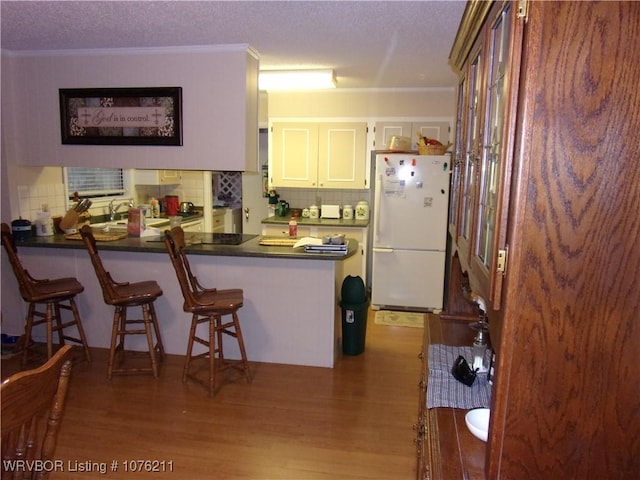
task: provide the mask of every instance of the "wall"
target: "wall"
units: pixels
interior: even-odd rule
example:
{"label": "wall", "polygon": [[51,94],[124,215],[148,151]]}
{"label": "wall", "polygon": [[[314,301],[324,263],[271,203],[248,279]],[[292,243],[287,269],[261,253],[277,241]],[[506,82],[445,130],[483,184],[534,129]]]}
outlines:
{"label": "wall", "polygon": [[[35,52],[18,55],[2,52],[3,96],[2,100],[3,140],[8,143],[3,153],[8,156],[8,163],[28,165],[102,166],[152,168],[175,168],[177,163],[184,169],[243,170],[249,160],[254,166],[257,161],[257,134],[248,136],[246,131],[257,132],[257,55],[246,45],[230,45],[184,48],[96,50],[53,52]],[[61,145],[58,88],[181,86],[183,102],[183,146],[172,147],[142,146],[109,146]]]}

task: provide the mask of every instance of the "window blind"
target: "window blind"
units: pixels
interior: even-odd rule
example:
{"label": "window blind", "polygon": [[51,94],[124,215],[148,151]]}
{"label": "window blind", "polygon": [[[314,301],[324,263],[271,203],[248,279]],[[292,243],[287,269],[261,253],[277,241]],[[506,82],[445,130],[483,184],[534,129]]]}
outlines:
{"label": "window blind", "polygon": [[80,167],[67,167],[67,192],[70,198],[72,197],[74,192],[78,192],[79,196],[84,197],[95,197],[117,195],[125,193],[123,178],[123,171],[119,168],[102,168]]}

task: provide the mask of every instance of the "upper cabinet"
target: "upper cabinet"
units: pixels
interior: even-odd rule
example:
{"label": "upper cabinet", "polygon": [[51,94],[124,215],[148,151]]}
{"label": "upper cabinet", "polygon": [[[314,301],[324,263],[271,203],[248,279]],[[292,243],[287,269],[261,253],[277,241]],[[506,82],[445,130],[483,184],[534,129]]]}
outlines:
{"label": "upper cabinet", "polygon": [[401,136],[410,137],[412,142],[412,150],[417,150],[418,134],[427,138],[437,139],[444,144],[448,144],[450,137],[450,124],[446,122],[420,121],[413,122],[403,121],[379,121],[375,123],[375,132],[374,147],[377,151],[386,149],[392,136]]}
{"label": "upper cabinet", "polygon": [[368,189],[366,170],[366,146],[367,126],[365,122],[289,123],[273,123],[271,133],[270,184],[274,187],[322,188],[347,189]]}
{"label": "upper cabinet", "polygon": [[134,174],[135,184],[140,185],[173,185],[181,183],[181,175],[179,170],[146,170],[136,169]]}
{"label": "upper cabinet", "polygon": [[512,152],[512,144],[505,142],[515,117],[518,74],[519,69],[514,67],[514,58],[520,60],[522,22],[517,23],[513,3],[497,3],[486,13],[488,20],[476,39],[469,47],[465,62],[461,65],[458,97],[454,170],[453,198],[450,204],[450,219],[458,255],[464,269],[472,274],[473,288],[497,310],[500,306],[500,298],[506,252],[506,234]]}

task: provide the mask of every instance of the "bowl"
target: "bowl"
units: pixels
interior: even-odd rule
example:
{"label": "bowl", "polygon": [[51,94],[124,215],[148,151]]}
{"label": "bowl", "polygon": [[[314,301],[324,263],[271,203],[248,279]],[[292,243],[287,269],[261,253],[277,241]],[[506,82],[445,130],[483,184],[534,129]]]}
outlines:
{"label": "bowl", "polygon": [[465,417],[465,421],[468,428],[475,437],[485,442],[487,441],[490,415],[490,409],[486,408],[479,408],[468,411]]}

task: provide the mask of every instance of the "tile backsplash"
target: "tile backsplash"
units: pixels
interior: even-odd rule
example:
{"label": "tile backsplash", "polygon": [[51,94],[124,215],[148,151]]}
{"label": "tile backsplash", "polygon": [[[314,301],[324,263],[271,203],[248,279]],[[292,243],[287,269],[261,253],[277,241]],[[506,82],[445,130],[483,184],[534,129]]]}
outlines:
{"label": "tile backsplash", "polygon": [[358,202],[364,200],[370,203],[371,191],[367,190],[337,189],[310,189],[288,188],[279,188],[276,191],[280,199],[288,202],[291,208],[304,208],[315,204],[319,206],[323,204],[336,204],[341,206],[347,204],[355,206]]}
{"label": "tile backsplash", "polygon": [[38,212],[42,212],[45,207],[53,216],[58,215],[62,215],[66,212],[65,193],[65,188],[63,183],[52,184],[18,185],[17,190],[18,190],[19,214],[20,217],[34,221]]}

